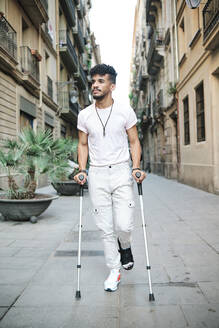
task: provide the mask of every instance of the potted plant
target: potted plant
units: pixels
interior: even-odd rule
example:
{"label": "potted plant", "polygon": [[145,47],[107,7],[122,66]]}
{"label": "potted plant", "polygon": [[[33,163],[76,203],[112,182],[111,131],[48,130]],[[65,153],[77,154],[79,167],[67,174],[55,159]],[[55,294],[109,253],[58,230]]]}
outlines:
{"label": "potted plant", "polygon": [[[8,188],[0,194],[0,212],[3,217],[14,220],[25,221],[30,219],[34,222],[36,222],[36,217],[46,210],[52,201],[59,197],[57,196],[36,193],[37,184],[39,176],[45,173],[49,173],[53,168],[52,157],[53,159],[53,153],[57,147],[57,143],[53,139],[50,131],[39,131],[35,132],[30,128],[23,130],[19,136],[17,141],[11,140],[5,140],[4,145],[3,143],[4,150],[0,150],[0,166],[5,170],[8,182]],[[18,183],[14,176],[14,172],[18,173],[21,181]]]}
{"label": "potted plant", "polygon": [[[79,194],[80,190],[80,186],[73,180],[74,175],[78,173],[78,164],[76,163],[77,159],[77,140],[73,140],[71,138],[67,138],[63,139],[57,139],[57,151],[54,149],[52,162],[53,164],[53,169],[50,170],[49,177],[51,181],[52,185],[56,190],[59,195],[71,196]],[[87,182],[84,187],[87,188]]]}
{"label": "potted plant", "polygon": [[167,92],[169,96],[173,95],[175,98],[176,91],[177,93],[176,83],[174,83],[170,82],[168,87]]}

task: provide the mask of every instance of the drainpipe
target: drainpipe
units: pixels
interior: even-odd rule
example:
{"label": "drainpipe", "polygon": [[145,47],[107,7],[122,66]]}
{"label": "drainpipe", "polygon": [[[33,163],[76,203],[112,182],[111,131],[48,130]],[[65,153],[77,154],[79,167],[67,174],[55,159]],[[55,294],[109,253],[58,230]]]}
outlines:
{"label": "drainpipe", "polygon": [[176,6],[176,2],[177,0],[172,1],[174,2],[174,25],[175,35],[175,39],[176,47],[175,48],[176,52],[175,50],[176,62],[176,82],[178,82],[179,76],[179,72],[178,65],[179,61],[178,54],[178,39],[177,30],[176,19],[177,15]]}
{"label": "drainpipe", "polygon": [[[57,56],[56,61],[56,90],[57,98],[56,100],[58,105],[58,109],[56,113],[57,117],[60,117],[60,108],[58,100],[60,88],[59,81],[60,83],[60,60],[59,43],[59,30],[60,26],[59,17],[59,0],[56,0],[55,3],[55,15],[56,23],[55,21],[56,27],[56,52]],[[59,122],[60,124],[60,119]]]}
{"label": "drainpipe", "polygon": [[179,115],[180,115],[179,110],[179,102],[178,93],[176,93],[177,111],[177,121],[176,126],[177,142],[177,180],[179,180],[180,174],[181,157],[180,148],[180,127],[179,120],[180,122]]}
{"label": "drainpipe", "polygon": [[[179,103],[179,97],[178,92],[176,92],[177,110],[177,125],[176,129],[177,137],[177,173],[178,179],[179,181],[180,173],[181,160],[180,145],[180,126],[179,122],[180,122]],[[179,80],[179,69],[178,62],[179,64],[178,49],[178,43],[177,26],[176,21],[177,13],[177,9],[176,4],[177,0],[175,0],[173,1],[174,5],[174,21],[175,39],[175,47],[176,65],[176,84]]]}
{"label": "drainpipe", "polygon": [[[42,59],[39,63],[39,67],[40,83],[40,87],[39,102],[39,108],[42,109]],[[38,29],[39,35],[39,52],[42,56],[42,47],[41,32],[41,25],[39,25],[39,31]]]}

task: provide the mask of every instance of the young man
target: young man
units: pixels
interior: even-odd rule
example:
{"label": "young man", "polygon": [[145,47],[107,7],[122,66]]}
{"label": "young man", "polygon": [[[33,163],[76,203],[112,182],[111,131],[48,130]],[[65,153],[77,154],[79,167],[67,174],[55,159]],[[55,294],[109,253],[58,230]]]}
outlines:
{"label": "young man", "polygon": [[[92,68],[90,72],[92,79],[92,92],[95,103],[89,106],[80,112],[78,118],[79,141],[78,148],[78,158],[80,173],[74,177],[79,184],[84,184],[86,181],[86,167],[88,156],[90,160],[89,177],[88,183],[90,196],[93,208],[93,212],[97,226],[102,232],[102,236],[106,263],[110,270],[110,274],[104,283],[104,289],[107,291],[115,291],[120,281],[120,272],[121,262],[124,269],[128,270],[132,269],[134,262],[131,250],[131,232],[133,228],[133,217],[135,208],[133,190],[133,177],[139,184],[146,177],[145,173],[139,169],[140,163],[141,149],[136,127],[137,118],[131,107],[122,105],[113,100],[112,96],[112,92],[115,88],[116,82],[116,73],[113,67],[103,64],[99,64]],[[128,139],[129,141],[133,166],[131,174],[129,163],[129,154]],[[140,179],[136,178],[136,171],[141,173]],[[83,173],[84,179],[80,182],[79,175]]]}

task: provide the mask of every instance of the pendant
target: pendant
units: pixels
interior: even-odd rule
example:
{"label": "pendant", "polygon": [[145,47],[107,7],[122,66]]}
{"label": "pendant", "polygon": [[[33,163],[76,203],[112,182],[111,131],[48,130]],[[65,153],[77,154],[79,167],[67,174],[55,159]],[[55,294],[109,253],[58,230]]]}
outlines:
{"label": "pendant", "polygon": [[103,127],[103,137],[105,137],[105,127]]}

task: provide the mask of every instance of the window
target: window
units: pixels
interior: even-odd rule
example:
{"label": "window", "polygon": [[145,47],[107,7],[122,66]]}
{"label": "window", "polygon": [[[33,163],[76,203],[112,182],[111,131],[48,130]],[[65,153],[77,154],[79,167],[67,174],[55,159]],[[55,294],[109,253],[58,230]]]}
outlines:
{"label": "window", "polygon": [[203,81],[196,89],[196,111],[197,129],[197,140],[198,142],[205,141],[205,121],[204,102],[204,96]]}
{"label": "window", "polygon": [[185,29],[184,18],[182,18],[181,22],[180,22],[178,31],[179,45],[179,60],[181,61],[184,56],[186,52],[185,35]]}
{"label": "window", "polygon": [[183,104],[184,120],[184,144],[186,145],[190,144],[190,130],[189,113],[189,102],[188,95],[185,99],[184,97]]}
{"label": "window", "polygon": [[20,130],[24,129],[25,128],[29,127],[33,128],[33,125],[34,117],[22,111],[20,111]]}
{"label": "window", "polygon": [[29,27],[27,23],[22,16],[22,45],[24,45],[28,46],[29,44],[29,31],[28,27]]}
{"label": "window", "polygon": [[66,136],[66,127],[63,125],[61,125],[61,137],[65,138]]}
{"label": "window", "polygon": [[44,115],[45,119],[45,130],[49,130],[53,136],[54,124],[54,117],[49,113],[46,112],[44,113],[45,117]]}
{"label": "window", "polygon": [[52,136],[53,134],[53,127],[46,123],[45,124],[45,130],[49,130],[51,134]]}

